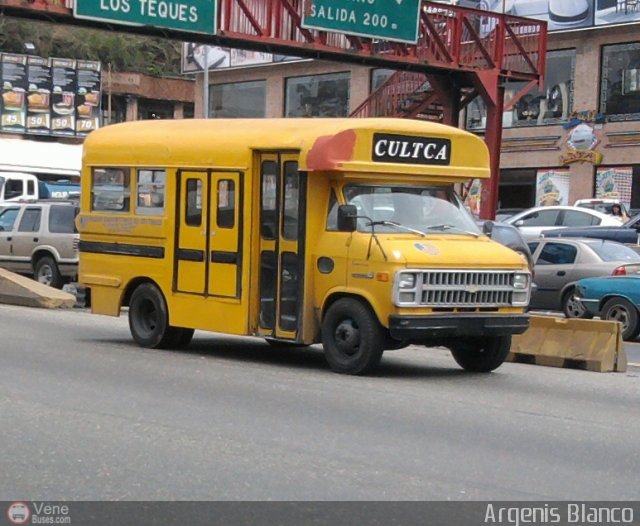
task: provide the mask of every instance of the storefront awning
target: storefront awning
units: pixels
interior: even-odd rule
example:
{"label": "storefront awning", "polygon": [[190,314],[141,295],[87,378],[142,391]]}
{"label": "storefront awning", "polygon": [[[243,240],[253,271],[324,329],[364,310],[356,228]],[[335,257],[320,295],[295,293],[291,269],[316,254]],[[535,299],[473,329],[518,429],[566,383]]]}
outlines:
{"label": "storefront awning", "polygon": [[79,177],[81,172],[82,150],[82,145],[74,145],[51,142],[45,142],[2,138],[0,142],[0,171],[11,171],[32,173],[36,175],[43,175],[48,174],[69,177]]}

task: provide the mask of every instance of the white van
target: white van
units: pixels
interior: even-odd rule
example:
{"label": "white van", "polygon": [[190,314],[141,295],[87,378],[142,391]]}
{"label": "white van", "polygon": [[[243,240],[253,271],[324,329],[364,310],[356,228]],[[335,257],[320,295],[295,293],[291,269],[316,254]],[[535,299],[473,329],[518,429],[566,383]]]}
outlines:
{"label": "white van", "polygon": [[79,197],[80,183],[66,179],[60,179],[56,181],[44,181],[40,180],[33,174],[18,172],[0,172],[0,204],[10,203],[25,200],[50,199],[65,199]]}
{"label": "white van", "polygon": [[38,178],[32,174],[17,172],[0,172],[0,203],[12,202],[29,199],[39,199]]}

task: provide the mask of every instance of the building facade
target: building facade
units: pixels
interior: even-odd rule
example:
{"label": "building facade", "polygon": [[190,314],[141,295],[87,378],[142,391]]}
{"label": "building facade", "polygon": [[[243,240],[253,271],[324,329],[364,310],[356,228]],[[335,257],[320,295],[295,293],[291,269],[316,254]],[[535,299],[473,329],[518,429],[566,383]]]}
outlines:
{"label": "building facade", "polygon": [[[510,107],[509,102],[524,86],[516,83],[507,85],[505,101],[509,107],[504,116],[499,203],[500,208],[520,208],[553,203],[572,204],[576,199],[591,197],[619,197],[633,208],[640,208],[640,23],[550,32],[544,87],[532,90]],[[336,117],[349,115],[392,72],[365,67],[318,61],[300,60],[239,67],[213,68],[209,73],[209,111],[211,117]],[[460,125],[475,133],[483,135],[486,117],[482,103],[478,98],[467,106],[460,118]],[[196,83],[195,115],[203,115],[201,91],[203,75],[198,75]]]}

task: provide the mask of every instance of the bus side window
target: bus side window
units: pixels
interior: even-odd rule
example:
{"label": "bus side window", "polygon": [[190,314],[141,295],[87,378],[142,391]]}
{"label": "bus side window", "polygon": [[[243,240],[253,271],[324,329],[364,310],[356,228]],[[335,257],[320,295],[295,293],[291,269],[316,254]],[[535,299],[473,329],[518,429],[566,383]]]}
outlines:
{"label": "bus side window", "polygon": [[185,209],[185,223],[189,226],[200,226],[202,223],[202,182],[198,179],[188,179],[186,185],[187,189],[187,193],[186,197],[187,201]]}
{"label": "bus side window", "polygon": [[277,208],[276,204],[277,176],[277,164],[273,161],[263,161],[261,169],[261,234],[263,238],[271,240],[276,239],[277,233]]}
{"label": "bus side window", "polygon": [[282,234],[284,239],[297,241],[298,237],[299,181],[298,162],[289,161],[284,164],[285,178],[284,200],[283,205],[284,213],[283,217]]}
{"label": "bus side window", "polygon": [[92,210],[96,211],[117,212],[128,212],[130,208],[130,170],[127,168],[94,168],[92,175]]}
{"label": "bus side window", "polygon": [[233,228],[235,224],[235,182],[227,179],[218,181],[218,202],[216,222],[219,228]]}
{"label": "bus side window", "polygon": [[337,219],[338,203],[336,195],[334,190],[332,190],[331,193],[327,214],[326,229],[330,231],[337,231]]}
{"label": "bus side window", "polygon": [[138,194],[136,210],[136,214],[147,215],[162,215],[164,212],[165,190],[165,170],[156,170],[142,169],[138,171],[137,190]]}

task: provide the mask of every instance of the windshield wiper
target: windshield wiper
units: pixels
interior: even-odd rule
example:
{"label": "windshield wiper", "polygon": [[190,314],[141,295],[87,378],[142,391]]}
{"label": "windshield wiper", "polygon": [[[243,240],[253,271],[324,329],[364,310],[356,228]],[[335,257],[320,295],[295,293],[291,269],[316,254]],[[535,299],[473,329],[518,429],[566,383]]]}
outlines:
{"label": "windshield wiper", "polygon": [[480,233],[473,232],[453,225],[447,224],[440,224],[436,225],[432,225],[428,227],[428,230],[434,230],[447,231],[452,230],[468,235],[478,238],[480,237]]}
{"label": "windshield wiper", "polygon": [[426,237],[426,233],[419,230],[414,229],[393,221],[375,221],[368,224],[367,226],[382,225],[392,226],[398,228],[403,229],[409,232],[414,233],[423,237]]}

